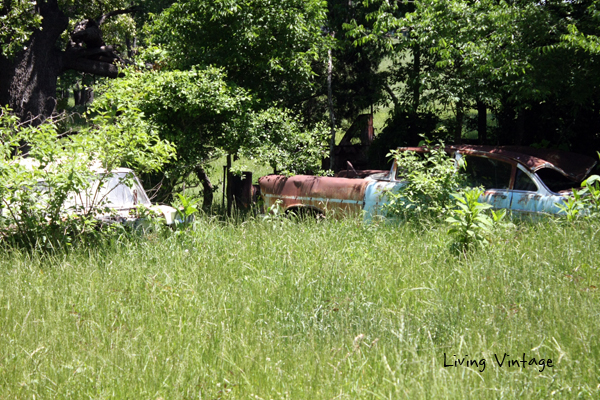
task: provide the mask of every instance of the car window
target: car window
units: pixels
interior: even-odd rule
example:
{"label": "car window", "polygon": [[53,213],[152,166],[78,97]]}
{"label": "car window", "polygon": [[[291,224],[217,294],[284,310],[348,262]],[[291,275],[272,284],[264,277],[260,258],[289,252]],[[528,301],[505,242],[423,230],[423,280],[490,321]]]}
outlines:
{"label": "car window", "polygon": [[571,180],[555,170],[550,168],[542,168],[536,172],[538,176],[550,190],[554,192],[558,192],[564,190],[569,190],[574,188],[578,188],[582,185],[578,182]]}
{"label": "car window", "polygon": [[516,174],[516,178],[514,188],[515,190],[530,191],[537,191],[538,188],[534,181],[524,172],[521,169],[517,168]]}
{"label": "car window", "polygon": [[[151,204],[145,192],[135,177],[129,174],[121,173],[117,173],[110,177],[102,191],[102,193],[106,195],[105,200],[111,205],[115,207],[132,207],[138,204],[151,205]],[[127,179],[133,179],[133,183],[131,189],[128,185]]]}
{"label": "car window", "polygon": [[509,187],[512,169],[512,165],[508,163],[484,157],[470,156],[464,156],[466,163],[465,173],[467,177],[467,184],[473,187],[477,187],[481,186],[485,189],[508,189]]}

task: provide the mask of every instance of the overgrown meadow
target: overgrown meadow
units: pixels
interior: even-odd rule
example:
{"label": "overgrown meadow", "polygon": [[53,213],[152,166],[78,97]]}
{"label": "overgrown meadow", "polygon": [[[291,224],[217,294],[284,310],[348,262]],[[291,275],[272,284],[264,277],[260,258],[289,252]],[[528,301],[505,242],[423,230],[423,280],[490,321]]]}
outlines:
{"label": "overgrown meadow", "polygon": [[157,233],[139,237],[119,236],[100,246],[44,255],[5,249],[0,264],[0,398],[264,399],[527,398],[598,398],[600,371],[599,315],[600,305],[599,223],[586,221],[573,223],[558,222],[522,223],[496,232],[489,246],[471,249],[466,256],[453,254],[447,224],[364,224],[359,219],[308,221],[275,218],[225,222],[203,217],[188,231]]}

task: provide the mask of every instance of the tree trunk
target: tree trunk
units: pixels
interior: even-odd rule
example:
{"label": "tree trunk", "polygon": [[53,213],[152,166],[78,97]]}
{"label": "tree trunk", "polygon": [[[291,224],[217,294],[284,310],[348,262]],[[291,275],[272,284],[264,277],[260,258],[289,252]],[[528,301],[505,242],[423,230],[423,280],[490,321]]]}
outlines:
{"label": "tree trunk", "polygon": [[411,110],[411,119],[409,127],[409,145],[415,145],[419,142],[418,133],[418,109],[420,105],[420,94],[421,84],[420,79],[421,57],[420,46],[415,43],[413,49],[413,66],[411,74],[411,86],[413,99]]}
{"label": "tree trunk", "polygon": [[198,166],[195,168],[195,172],[203,187],[203,209],[208,211],[211,207],[213,202],[213,198],[214,188],[206,172],[202,166]]}
{"label": "tree trunk", "polygon": [[57,77],[65,70],[72,69],[97,75],[114,78],[118,77],[118,68],[112,63],[119,58],[112,46],[105,46],[102,40],[100,26],[108,17],[138,11],[136,7],[112,11],[99,17],[97,24],[93,18],[77,23],[66,51],[59,51],[56,46],[63,32],[68,28],[69,20],[59,7],[57,0],[38,1],[37,11],[43,19],[40,29],[34,31],[27,46],[11,59],[0,55],[0,105],[9,105],[17,116],[23,121],[29,121],[36,126],[52,114],[56,106]]}
{"label": "tree trunk", "polygon": [[464,114],[463,102],[464,101],[460,100],[456,103],[456,123],[454,135],[454,140],[455,144],[460,144],[462,141],[462,130],[463,126]]}
{"label": "tree trunk", "polygon": [[478,138],[479,144],[487,144],[487,107],[485,103],[481,101],[477,101],[478,121]]}
{"label": "tree trunk", "polygon": [[93,103],[94,97],[94,92],[93,87],[89,87],[87,90],[87,104],[89,104]]}
{"label": "tree trunk", "polygon": [[57,78],[63,67],[62,62],[61,52],[55,49],[55,44],[64,30],[68,27],[68,19],[59,8],[56,0],[39,3],[39,12],[43,18],[41,28],[33,33],[27,47],[10,60],[0,56],[0,68],[3,72],[0,76],[0,103],[4,105],[8,104],[19,117],[24,121],[31,119],[33,124],[39,124],[54,111],[56,104],[56,98]]}
{"label": "tree trunk", "polygon": [[82,92],[79,86],[77,84],[73,90],[74,100],[74,104],[76,105],[80,105],[81,103],[81,96]]}
{"label": "tree trunk", "polygon": [[329,169],[334,171],[335,167],[335,141],[336,137],[335,124],[335,118],[333,106],[332,85],[332,73],[333,67],[331,49],[329,49],[328,52],[327,84],[328,88],[328,106],[329,110],[331,127],[330,150],[330,164]]}

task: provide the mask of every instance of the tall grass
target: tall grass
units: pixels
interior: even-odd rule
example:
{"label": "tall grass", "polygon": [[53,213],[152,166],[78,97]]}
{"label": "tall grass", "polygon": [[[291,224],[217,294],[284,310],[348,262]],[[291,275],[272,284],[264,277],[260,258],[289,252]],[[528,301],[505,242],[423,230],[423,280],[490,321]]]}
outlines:
{"label": "tall grass", "polygon": [[[294,222],[289,220],[226,222],[204,219],[191,231],[116,240],[101,248],[80,248],[68,254],[38,255],[7,251],[0,262],[0,398],[252,398],[256,399],[387,398],[498,398],[597,397],[600,374],[599,300],[599,224],[558,225],[550,222],[536,225],[519,224],[517,228],[499,233],[490,247],[472,252],[468,258],[456,258],[448,249],[447,227],[435,225],[364,225],[359,220]],[[553,359],[553,368],[497,366],[494,353],[501,359],[505,352],[512,358]],[[485,371],[479,366],[444,367],[444,352],[449,363],[468,354],[468,359],[486,359]]]}

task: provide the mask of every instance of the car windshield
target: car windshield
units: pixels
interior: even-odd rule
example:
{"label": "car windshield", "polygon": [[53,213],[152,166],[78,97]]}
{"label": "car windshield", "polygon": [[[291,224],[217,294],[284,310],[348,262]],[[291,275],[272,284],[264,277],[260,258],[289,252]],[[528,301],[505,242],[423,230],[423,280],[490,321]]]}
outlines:
{"label": "car windshield", "polygon": [[[123,209],[132,208],[140,204],[147,206],[152,204],[136,176],[130,172],[118,172],[116,173],[111,173],[108,178],[98,173],[99,179],[94,184],[89,193],[79,193],[72,195],[66,203],[66,207],[88,207],[106,206],[117,209]],[[98,189],[100,182],[103,185]]]}
{"label": "car windshield", "polygon": [[150,206],[151,203],[137,178],[132,173],[121,172],[123,173],[114,173],[103,186],[100,193],[109,205],[116,208],[131,208],[139,204]]}

